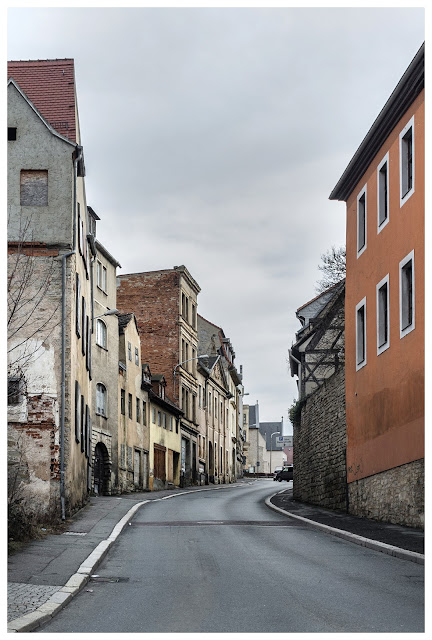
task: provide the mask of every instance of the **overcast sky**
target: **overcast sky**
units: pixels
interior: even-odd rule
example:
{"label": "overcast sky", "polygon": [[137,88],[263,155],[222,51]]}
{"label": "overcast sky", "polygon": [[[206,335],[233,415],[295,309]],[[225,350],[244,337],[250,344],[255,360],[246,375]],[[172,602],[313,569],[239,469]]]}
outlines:
{"label": "overcast sky", "polygon": [[300,325],[295,316],[296,309],[315,296],[320,256],[332,246],[345,244],[345,204],[328,201],[329,194],[424,39],[424,9],[310,8],[252,8],[8,9],[8,60],[74,58],[82,143],[85,153],[87,202],[99,214],[98,238],[122,265],[119,273],[165,269],[184,263],[201,288],[197,309],[205,318],[222,327],[236,351],[236,366],[242,364],[247,402],[259,402],[261,421],[279,421],[283,415],[286,433],[292,433],[287,411],[298,392],[287,363],[288,350]]}

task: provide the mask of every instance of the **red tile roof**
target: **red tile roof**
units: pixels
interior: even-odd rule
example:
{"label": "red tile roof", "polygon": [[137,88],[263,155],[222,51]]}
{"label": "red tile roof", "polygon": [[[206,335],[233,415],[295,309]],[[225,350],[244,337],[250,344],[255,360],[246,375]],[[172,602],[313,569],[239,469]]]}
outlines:
{"label": "red tile roof", "polygon": [[46,60],[12,61],[8,62],[8,79],[13,78],[26,95],[43,116],[57,132],[71,140],[77,143],[77,136],[75,116],[75,92],[74,59],[58,59],[56,60]]}

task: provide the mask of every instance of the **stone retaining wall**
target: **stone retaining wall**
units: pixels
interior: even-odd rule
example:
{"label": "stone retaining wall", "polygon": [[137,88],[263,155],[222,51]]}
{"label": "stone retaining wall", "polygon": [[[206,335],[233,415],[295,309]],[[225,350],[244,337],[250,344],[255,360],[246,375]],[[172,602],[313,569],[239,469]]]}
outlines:
{"label": "stone retaining wall", "polygon": [[346,429],[345,406],[345,376],[343,367],[335,374],[326,380],[319,389],[307,397],[301,413],[301,426],[294,426],[294,441],[293,445],[294,457],[293,497],[298,500],[345,512],[347,508],[346,491]]}
{"label": "stone retaining wall", "polygon": [[349,512],[354,515],[411,527],[424,528],[424,460],[422,459],[353,482],[348,485],[349,501]]}

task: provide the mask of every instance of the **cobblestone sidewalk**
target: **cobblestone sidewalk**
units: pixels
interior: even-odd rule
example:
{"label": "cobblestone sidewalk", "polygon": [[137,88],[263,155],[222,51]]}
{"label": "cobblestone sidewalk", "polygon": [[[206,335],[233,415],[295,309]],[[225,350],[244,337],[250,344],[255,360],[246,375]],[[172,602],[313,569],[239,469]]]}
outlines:
{"label": "cobblestone sidewalk", "polygon": [[34,611],[43,604],[55,593],[61,589],[61,586],[55,586],[39,585],[20,583],[8,583],[7,614],[7,618],[8,622],[26,614]]}

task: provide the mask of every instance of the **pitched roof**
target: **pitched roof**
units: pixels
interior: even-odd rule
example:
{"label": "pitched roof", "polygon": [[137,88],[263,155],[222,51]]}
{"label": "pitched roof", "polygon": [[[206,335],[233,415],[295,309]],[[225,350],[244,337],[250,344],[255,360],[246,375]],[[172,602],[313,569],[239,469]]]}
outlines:
{"label": "pitched roof", "polygon": [[75,90],[74,59],[61,59],[57,60],[8,61],[8,78],[13,78],[46,120],[57,132],[74,142],[78,142],[77,137],[77,125],[75,115]]}
{"label": "pitched roof", "polygon": [[332,200],[347,201],[356,185],[389,135],[411,105],[424,88],[425,44],[424,42],[402,77],[354,155],[328,198]]}
{"label": "pitched roof", "polygon": [[316,301],[320,298],[323,297],[327,298],[326,294],[337,288],[340,288],[342,283],[346,280],[345,279],[341,279],[340,281],[331,286],[327,288],[312,299],[302,305],[297,309],[296,314],[307,306]]}

